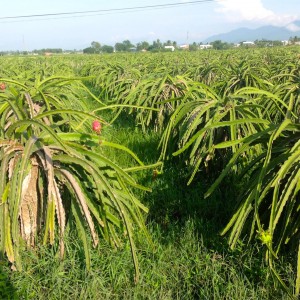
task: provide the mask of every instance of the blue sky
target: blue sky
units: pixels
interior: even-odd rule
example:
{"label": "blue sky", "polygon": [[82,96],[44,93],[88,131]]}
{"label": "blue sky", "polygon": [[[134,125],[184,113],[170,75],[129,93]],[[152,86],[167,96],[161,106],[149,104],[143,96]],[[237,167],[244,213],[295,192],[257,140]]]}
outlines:
{"label": "blue sky", "polygon": [[[20,0],[10,0],[1,6],[0,17],[1,34],[0,43],[0,51],[11,50],[30,50],[50,47],[68,49],[82,49],[89,46],[92,41],[97,41],[103,44],[113,45],[118,42],[128,39],[133,43],[145,40],[151,43],[153,40],[160,39],[161,41],[174,40],[179,43],[194,42],[200,42],[210,36],[216,34],[226,32],[239,27],[256,28],[263,25],[285,26],[293,30],[300,30],[293,22],[300,19],[300,0],[250,0],[246,1],[236,0],[218,0],[196,4],[187,4],[188,0],[130,0],[126,1],[116,0],[106,1],[86,0],[82,1],[68,0],[51,0],[47,1],[33,0],[28,1]],[[185,3],[185,5],[161,9],[139,10],[133,12],[88,14],[80,17],[71,16],[65,17],[52,17],[17,19],[1,19],[5,17],[67,12],[100,10],[141,6],[168,4],[170,3]]]}

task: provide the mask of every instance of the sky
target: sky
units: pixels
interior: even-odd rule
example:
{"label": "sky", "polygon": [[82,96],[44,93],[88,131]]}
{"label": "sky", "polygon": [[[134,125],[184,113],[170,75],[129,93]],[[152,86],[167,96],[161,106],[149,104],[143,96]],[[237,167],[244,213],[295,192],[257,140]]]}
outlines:
{"label": "sky", "polygon": [[[80,50],[90,46],[91,42],[95,41],[112,46],[117,42],[129,40],[134,44],[143,41],[151,43],[158,39],[163,42],[170,40],[175,41],[179,44],[196,42],[198,43],[213,35],[227,32],[240,27],[256,28],[267,25],[286,27],[293,31],[300,30],[293,22],[300,19],[300,0],[202,0],[195,3],[191,0],[129,0],[125,1],[117,0],[106,1],[96,0],[51,0],[47,1],[35,0],[12,0],[2,3],[0,13],[0,26],[1,30],[0,45],[0,51],[18,50],[23,51],[30,51],[35,49],[50,48],[75,49]],[[64,13],[98,11],[97,13],[91,13],[19,18],[22,16]],[[124,10],[124,8],[144,7],[160,5],[161,7]],[[166,4],[177,4],[172,6],[161,6]]]}

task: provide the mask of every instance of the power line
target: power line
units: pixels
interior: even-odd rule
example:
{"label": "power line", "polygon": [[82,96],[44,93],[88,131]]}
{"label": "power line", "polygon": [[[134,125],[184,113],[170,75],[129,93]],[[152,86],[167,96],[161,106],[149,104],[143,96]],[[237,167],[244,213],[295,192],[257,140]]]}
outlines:
{"label": "power line", "polygon": [[195,4],[200,4],[206,2],[216,2],[216,0],[200,0],[196,1],[180,2],[164,4],[153,5],[141,6],[132,7],[116,8],[108,9],[94,10],[86,11],[64,12],[54,13],[40,14],[24,15],[14,16],[0,17],[0,20],[23,19],[37,18],[48,17],[60,16],[75,15],[74,17],[81,15],[94,13],[95,14],[100,13],[104,14],[106,13],[110,13],[129,12],[139,10],[156,9],[160,9],[172,7],[183,6]]}

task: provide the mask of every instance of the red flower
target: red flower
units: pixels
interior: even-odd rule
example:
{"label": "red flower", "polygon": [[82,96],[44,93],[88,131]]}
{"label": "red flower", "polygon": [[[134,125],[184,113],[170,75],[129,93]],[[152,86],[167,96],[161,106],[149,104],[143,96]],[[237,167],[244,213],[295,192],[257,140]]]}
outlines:
{"label": "red flower", "polygon": [[6,88],[6,84],[2,82],[1,84],[0,82],[0,90],[5,90]]}
{"label": "red flower", "polygon": [[96,132],[98,134],[102,133],[101,132],[102,125],[101,124],[98,120],[94,120],[92,124],[92,130]]}

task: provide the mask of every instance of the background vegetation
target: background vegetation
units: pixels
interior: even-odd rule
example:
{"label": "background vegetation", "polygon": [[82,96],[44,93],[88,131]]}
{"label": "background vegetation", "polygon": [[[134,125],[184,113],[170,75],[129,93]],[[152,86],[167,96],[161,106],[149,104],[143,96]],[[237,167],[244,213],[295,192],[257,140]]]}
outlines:
{"label": "background vegetation", "polygon": [[[1,251],[9,259],[1,259],[1,290],[3,297],[48,298],[139,298],[180,299],[184,298],[277,299],[297,296],[299,292],[299,175],[299,98],[300,57],[298,48],[275,48],[196,52],[123,54],[102,56],[34,57],[1,59],[0,75],[3,89],[0,94],[1,104],[1,147],[2,205]],[[48,246],[47,230],[51,230],[47,221],[41,223],[43,235],[32,236],[33,245],[20,244],[16,229],[22,216],[13,200],[15,189],[11,189],[10,177],[18,188],[21,202],[25,176],[33,167],[33,158],[50,149],[57,169],[53,179],[60,187],[60,193],[66,216],[66,225],[61,227],[58,204],[52,212],[52,219],[59,229]],[[50,177],[40,160],[41,187],[47,185],[37,195],[37,199],[48,199]],[[71,172],[82,192],[66,183],[62,177],[63,169]],[[101,136],[92,132],[91,123],[95,118],[102,122]],[[23,271],[13,272],[15,260],[10,253],[18,253]],[[13,159],[26,174],[12,173],[9,165]],[[94,250],[88,247],[96,232],[100,243]],[[61,263],[57,258],[63,242],[66,256]],[[26,154],[31,159],[22,162],[20,153]],[[12,141],[21,148],[11,150]],[[84,209],[83,198],[90,212]],[[33,109],[37,104],[42,110]]]}

